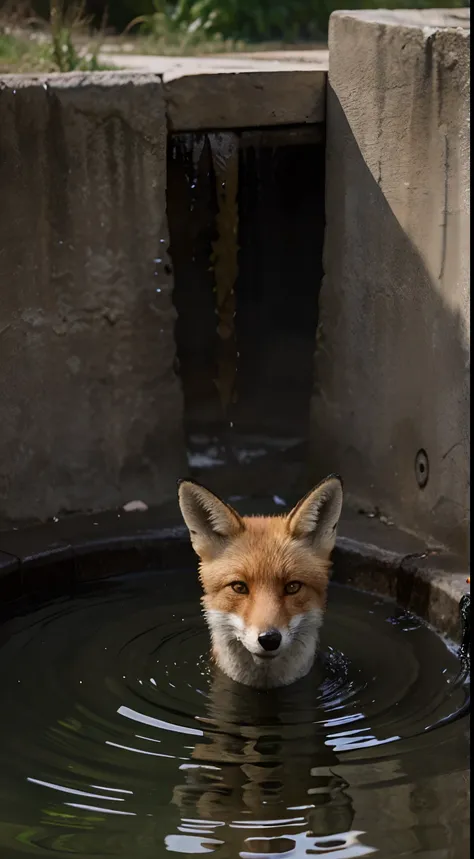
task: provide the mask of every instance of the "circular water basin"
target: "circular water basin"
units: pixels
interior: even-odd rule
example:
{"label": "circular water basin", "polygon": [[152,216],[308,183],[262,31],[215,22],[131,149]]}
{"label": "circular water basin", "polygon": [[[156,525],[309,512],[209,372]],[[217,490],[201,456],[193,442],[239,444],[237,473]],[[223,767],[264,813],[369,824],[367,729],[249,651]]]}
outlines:
{"label": "circular water basin", "polygon": [[210,664],[208,631],[199,610],[200,591],[195,569],[148,572],[85,585],[72,596],[37,605],[7,618],[0,629],[0,856],[4,859],[20,857],[119,857],[123,859],[158,859],[166,856],[211,854],[218,859],[325,856],[340,859],[368,856],[461,859],[469,854],[467,677],[461,675],[457,651],[420,620],[386,600],[339,585],[331,585],[320,654],[309,677],[283,690],[257,691],[233,683]]}

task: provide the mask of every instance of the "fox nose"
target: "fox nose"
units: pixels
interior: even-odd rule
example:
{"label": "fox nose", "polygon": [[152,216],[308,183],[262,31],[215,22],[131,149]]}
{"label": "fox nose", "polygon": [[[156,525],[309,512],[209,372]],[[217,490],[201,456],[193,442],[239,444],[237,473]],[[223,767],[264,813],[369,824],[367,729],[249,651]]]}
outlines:
{"label": "fox nose", "polygon": [[260,634],[258,637],[258,641],[261,647],[266,651],[273,651],[277,650],[280,645],[282,638],[281,633],[276,629],[272,629]]}

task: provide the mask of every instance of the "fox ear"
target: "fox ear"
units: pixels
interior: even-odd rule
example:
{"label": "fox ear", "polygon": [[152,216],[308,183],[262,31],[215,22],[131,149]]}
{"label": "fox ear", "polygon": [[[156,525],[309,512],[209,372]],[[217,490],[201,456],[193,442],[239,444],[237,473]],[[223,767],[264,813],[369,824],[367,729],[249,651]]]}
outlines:
{"label": "fox ear", "polygon": [[308,541],[316,549],[330,553],[334,547],[336,536],[336,531],[342,508],[343,494],[342,479],[337,475],[330,475],[304,497],[288,515],[287,526],[292,538]]}
{"label": "fox ear", "polygon": [[189,531],[193,548],[201,559],[209,560],[221,552],[228,541],[244,530],[244,523],[236,511],[208,490],[193,481],[185,480],[179,482],[178,499],[182,515]]}

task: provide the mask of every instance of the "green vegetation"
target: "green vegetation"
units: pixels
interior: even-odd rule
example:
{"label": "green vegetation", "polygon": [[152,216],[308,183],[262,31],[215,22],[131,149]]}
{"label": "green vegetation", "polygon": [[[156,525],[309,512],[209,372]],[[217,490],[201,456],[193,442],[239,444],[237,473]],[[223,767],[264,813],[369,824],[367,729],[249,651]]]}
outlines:
{"label": "green vegetation", "polygon": [[154,0],[154,8],[153,12],[140,15],[129,21],[124,31],[124,36],[133,32],[137,47],[137,52],[170,55],[183,55],[199,53],[213,53],[248,49],[248,44],[242,40],[237,40],[232,37],[225,38],[218,32],[211,33],[184,20],[179,19],[175,13],[158,0]]}
{"label": "green vegetation", "polygon": [[0,14],[0,73],[92,71],[99,69],[98,56],[102,33],[96,30],[94,38],[84,44],[83,38],[81,50],[76,46],[76,36],[87,31],[93,21],[85,16],[86,1],[71,3],[66,0],[49,0],[47,21],[32,14],[29,5],[12,3],[6,5]]}
{"label": "green vegetation", "polygon": [[0,73],[46,72],[53,71],[54,66],[49,56],[49,51],[44,46],[33,43],[26,37],[18,37],[7,32],[3,32],[0,26]]}
{"label": "green vegetation", "polygon": [[[281,0],[114,0],[108,3],[108,23],[121,31],[135,19],[144,30],[153,36],[162,38],[164,34],[185,31],[202,40],[212,38],[245,42],[319,40],[327,33],[329,16],[335,9],[362,8],[409,8],[460,7],[466,4],[466,0],[354,0]],[[90,0],[90,7],[106,9],[106,0]]]}
{"label": "green vegetation", "polygon": [[309,45],[325,41],[330,13],[339,8],[405,8],[460,7],[467,4],[465,0],[347,0],[264,0],[4,0],[0,14],[0,72],[94,70],[99,68],[98,59],[99,50],[105,39],[114,45],[117,53],[124,48],[124,39],[138,53],[169,54],[197,54],[283,47],[303,43]]}
{"label": "green vegetation", "polygon": [[226,40],[241,40],[247,43],[270,41],[284,41],[294,43],[301,40],[310,41],[320,40],[327,30],[327,23],[331,9],[325,0],[196,0],[178,0],[172,5],[162,0],[152,0],[154,10],[138,19],[143,29],[153,37],[164,30],[190,33],[195,40],[215,39]]}
{"label": "green vegetation", "polygon": [[90,22],[85,16],[85,0],[77,4],[68,3],[67,0],[50,0],[49,20],[51,32],[51,40],[50,47],[52,58],[56,68],[61,72],[65,72],[78,70],[83,71],[94,71],[99,69],[97,57],[101,42],[96,40],[93,46],[88,46],[82,54],[79,53],[74,43],[73,37],[76,30],[85,28]]}

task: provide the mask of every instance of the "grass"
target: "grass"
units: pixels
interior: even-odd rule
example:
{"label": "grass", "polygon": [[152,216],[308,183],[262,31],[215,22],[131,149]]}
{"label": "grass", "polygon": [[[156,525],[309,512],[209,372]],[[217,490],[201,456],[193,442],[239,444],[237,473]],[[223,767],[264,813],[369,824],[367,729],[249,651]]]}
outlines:
{"label": "grass", "polygon": [[216,35],[211,35],[201,28],[175,24],[166,14],[157,12],[152,15],[137,18],[128,26],[123,35],[114,40],[107,40],[107,50],[111,50],[112,41],[115,42],[117,52],[132,53],[146,55],[181,56],[202,56],[206,55],[245,52],[279,51],[290,49],[315,48],[328,47],[322,44],[290,44],[282,42],[249,43],[242,40],[225,39]]}
{"label": "grass", "polygon": [[37,33],[23,32],[5,32],[0,25],[0,74],[47,73],[53,72],[86,71],[103,70],[114,67],[98,62],[98,50],[95,46],[91,49],[86,44],[79,49],[76,42],[72,40],[68,31],[62,31],[56,34],[55,39],[44,37],[39,38]]}
{"label": "grass", "polygon": [[10,13],[0,13],[0,74],[11,73],[40,73],[78,71],[91,71],[113,67],[98,62],[99,52],[104,59],[107,53],[174,56],[198,56],[260,51],[327,47],[320,44],[291,45],[283,43],[270,42],[255,44],[206,36],[204,32],[170,25],[165,16],[153,16],[152,25],[144,28],[144,22],[138,19],[122,36],[105,36],[103,31],[96,33],[92,38],[88,29],[89,22],[83,16],[84,0],[78,0],[71,13],[62,0],[50,0],[51,19],[49,24],[39,21],[28,14],[28,0],[24,0],[25,4],[23,16],[14,15],[11,10],[18,5],[10,2]]}
{"label": "grass", "polygon": [[26,36],[19,36],[15,34],[4,32],[0,28],[0,73],[32,73],[51,72],[56,70],[51,54],[50,46],[32,40]]}
{"label": "grass", "polygon": [[[66,33],[57,37],[54,44],[43,33],[40,39],[37,33],[26,30],[13,33],[3,32],[0,23],[0,74],[11,73],[35,73],[61,71],[91,71],[113,67],[98,62],[99,49],[95,48],[92,53],[87,53],[87,38],[78,34],[73,43]],[[258,44],[218,39],[201,39],[191,38],[189,34],[173,33],[161,36],[141,35],[130,35],[119,37],[105,37],[100,44],[101,58],[106,57],[107,53],[174,56],[201,56],[231,53],[272,51],[326,48],[324,44],[302,44],[291,45],[284,43],[269,42]]]}
{"label": "grass", "polygon": [[[113,68],[97,60],[98,52],[88,56],[83,38],[77,37],[73,43],[67,33],[57,34],[55,41],[27,30],[11,32],[6,31],[0,26],[0,74],[47,73],[61,71],[89,71]],[[206,54],[243,50],[245,46],[233,43],[221,43],[216,41],[190,44],[187,39],[155,39],[140,36],[125,39],[118,37],[104,40],[101,49],[105,49],[102,58],[108,51],[115,54],[126,53],[153,55],[161,54],[171,56]]]}
{"label": "grass", "polygon": [[0,73],[22,73],[86,71],[93,71],[106,67],[99,64],[98,59],[103,33],[99,31],[92,40],[87,31],[91,23],[84,16],[85,0],[78,0],[74,3],[67,3],[63,0],[50,0],[50,19],[47,23],[33,15],[28,0],[7,1],[7,5],[0,14]]}

